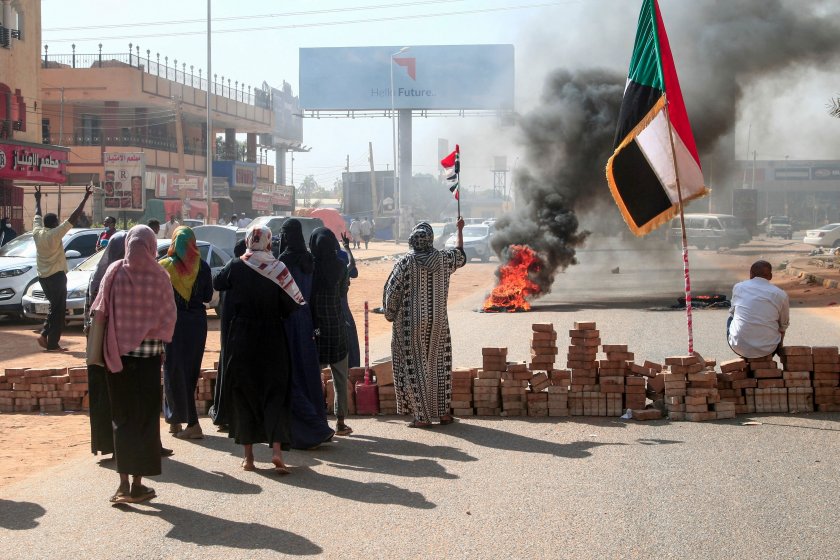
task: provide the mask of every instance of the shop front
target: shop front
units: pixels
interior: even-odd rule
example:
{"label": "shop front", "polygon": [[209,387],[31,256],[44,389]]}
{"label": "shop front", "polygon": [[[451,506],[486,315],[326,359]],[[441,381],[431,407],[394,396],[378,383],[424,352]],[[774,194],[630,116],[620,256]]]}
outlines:
{"label": "shop front", "polygon": [[0,140],[0,217],[7,217],[11,226],[18,232],[24,231],[23,200],[23,191],[19,186],[25,184],[52,184],[63,185],[67,180],[66,167],[69,148],[9,140]]}

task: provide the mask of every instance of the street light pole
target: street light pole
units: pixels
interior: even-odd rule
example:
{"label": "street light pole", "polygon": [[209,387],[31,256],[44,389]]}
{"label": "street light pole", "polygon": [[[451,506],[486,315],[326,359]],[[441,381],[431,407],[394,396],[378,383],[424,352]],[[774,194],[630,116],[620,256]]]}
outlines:
{"label": "street light pole", "polygon": [[211,102],[212,90],[211,82],[212,68],[211,64],[212,60],[211,52],[211,0],[207,0],[207,72],[206,121],[206,201],[207,207],[205,224],[211,224],[212,210],[213,170],[212,168],[213,158],[213,147],[215,143],[215,137],[213,133],[212,122]]}
{"label": "street light pole", "polygon": [[389,58],[391,115],[392,125],[392,141],[395,191],[397,202],[397,228],[395,234],[395,243],[399,242],[401,227],[401,215],[402,211],[401,200],[401,187],[398,183],[397,147],[396,130],[396,122],[394,92],[394,74],[393,69],[394,61],[394,57],[407,51],[411,47],[403,47],[398,51],[391,54]]}

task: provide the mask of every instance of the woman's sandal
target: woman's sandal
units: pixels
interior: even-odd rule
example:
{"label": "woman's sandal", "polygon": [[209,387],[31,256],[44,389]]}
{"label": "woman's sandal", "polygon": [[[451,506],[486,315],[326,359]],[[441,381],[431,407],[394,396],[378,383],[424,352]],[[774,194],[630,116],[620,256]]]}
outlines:
{"label": "woman's sandal", "polygon": [[241,468],[245,471],[251,472],[256,470],[255,464],[246,460],[241,461]]}
{"label": "woman's sandal", "polygon": [[146,501],[156,497],[154,489],[145,486],[141,484],[138,485],[132,484],[130,496],[132,503],[138,503]]}
{"label": "woman's sandal", "polygon": [[428,428],[432,426],[432,424],[428,422],[424,422],[416,420],[414,420],[408,424],[409,429],[410,428]]}
{"label": "woman's sandal", "polygon": [[345,424],[341,424],[336,426],[335,435],[342,436],[347,436],[353,433],[353,429]]}
{"label": "woman's sandal", "polygon": [[279,475],[287,475],[291,472],[287,466],[281,461],[273,461],[275,473]]}
{"label": "woman's sandal", "polygon": [[120,485],[114,495],[110,498],[110,502],[113,504],[131,503],[130,486],[126,485],[124,486]]}

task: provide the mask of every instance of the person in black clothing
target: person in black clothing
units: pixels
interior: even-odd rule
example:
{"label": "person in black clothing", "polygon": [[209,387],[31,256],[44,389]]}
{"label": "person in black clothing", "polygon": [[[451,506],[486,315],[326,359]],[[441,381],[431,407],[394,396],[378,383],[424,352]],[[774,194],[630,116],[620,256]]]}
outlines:
{"label": "person in black clothing", "polygon": [[314,275],[311,302],[320,362],[322,368],[330,365],[335,393],[334,406],[337,419],[336,428],[336,435],[342,436],[351,435],[352,429],[344,422],[348,411],[347,400],[348,364],[348,340],[341,300],[348,290],[348,270],[337,254],[338,243],[333,231],[320,226],[311,233],[309,244],[314,260]]}
{"label": "person in black clothing", "polygon": [[4,217],[5,218],[0,219],[0,247],[1,247],[16,237],[17,235],[16,231],[11,227],[8,222],[8,218]]}
{"label": "person in black clothing", "polygon": [[[225,368],[226,341],[235,310],[232,306],[233,300],[227,297],[226,292],[221,292],[219,296],[220,302],[219,306],[220,312],[220,354],[217,369],[217,376],[214,388],[214,402],[208,413],[214,424],[219,427],[219,431],[228,431],[231,403],[230,384],[226,380],[227,376]],[[234,245],[234,258],[240,258],[246,251],[246,243],[243,238]]]}
{"label": "person in black clothing", "polygon": [[225,342],[225,384],[230,386],[231,402],[229,432],[228,436],[244,447],[244,459],[241,465],[245,471],[255,470],[253,445],[257,443],[269,443],[273,452],[272,462],[277,474],[288,474],[289,470],[284,462],[282,452],[291,446],[291,405],[290,356],[283,319],[306,303],[286,266],[274,258],[270,251],[271,231],[265,227],[254,227],[248,230],[246,237],[247,251],[241,258],[232,259],[215,277],[213,285],[216,290],[225,293],[226,301],[234,311]]}

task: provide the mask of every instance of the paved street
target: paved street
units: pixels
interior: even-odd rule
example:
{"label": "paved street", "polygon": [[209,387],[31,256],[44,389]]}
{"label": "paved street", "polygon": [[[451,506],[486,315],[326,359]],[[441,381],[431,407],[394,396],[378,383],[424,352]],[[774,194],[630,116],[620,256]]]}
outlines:
{"label": "paved street", "polygon": [[[286,456],[294,474],[281,479],[268,471],[269,449],[258,449],[258,473],[239,470],[239,449],[203,421],[208,438],[195,444],[164,437],[177,453],[164,462],[164,474],[150,481],[160,496],[148,504],[115,509],[106,502],[117,484],[113,466],[85,457],[57,466],[0,492],[0,548],[3,558],[273,558],[283,555],[321,555],[331,558],[512,558],[836,558],[840,539],[837,483],[840,473],[840,414],[816,414],[801,416],[739,416],[737,420],[702,424],[658,422],[640,423],[601,418],[578,418],[560,421],[484,418],[426,431],[406,429],[403,418],[352,419],[356,434],[312,452],[291,452]],[[526,360],[531,322],[553,321],[560,334],[561,361],[565,354],[563,336],[574,320],[597,320],[604,343],[627,343],[640,360],[685,353],[685,319],[682,310],[664,310],[682,290],[678,252],[640,253],[581,252],[581,264],[558,276],[554,293],[536,302],[534,313],[476,314],[484,294],[478,293],[450,307],[456,365],[479,365],[481,345],[509,346],[511,359]],[[723,255],[693,251],[695,291],[722,290],[726,294],[740,275],[740,260],[750,262],[769,249],[752,247],[743,254]],[[732,358],[722,333],[727,310],[695,311],[695,345],[706,357]],[[789,344],[837,344],[836,325],[802,308],[793,310]],[[373,356],[386,355],[389,341],[387,336],[375,338]],[[751,419],[762,425],[743,426]]]}

